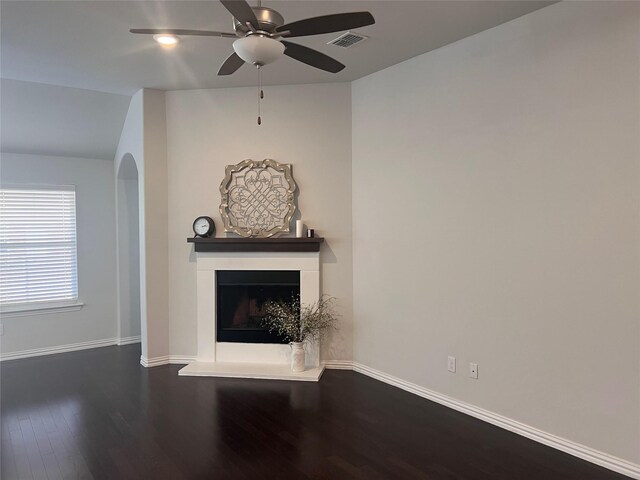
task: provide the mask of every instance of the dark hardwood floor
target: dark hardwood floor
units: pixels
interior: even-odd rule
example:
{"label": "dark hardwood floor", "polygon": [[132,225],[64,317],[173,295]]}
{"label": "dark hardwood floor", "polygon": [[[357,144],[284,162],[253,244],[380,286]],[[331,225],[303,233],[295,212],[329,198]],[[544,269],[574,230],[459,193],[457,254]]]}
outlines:
{"label": "dark hardwood floor", "polygon": [[112,347],[6,362],[1,365],[1,476],[3,480],[40,478],[153,479],[501,479],[517,480],[534,479],[620,479],[624,477],[356,373],[345,371],[327,371],[319,383],[177,377],[178,365],[145,369],[139,365],[139,345],[121,347]]}

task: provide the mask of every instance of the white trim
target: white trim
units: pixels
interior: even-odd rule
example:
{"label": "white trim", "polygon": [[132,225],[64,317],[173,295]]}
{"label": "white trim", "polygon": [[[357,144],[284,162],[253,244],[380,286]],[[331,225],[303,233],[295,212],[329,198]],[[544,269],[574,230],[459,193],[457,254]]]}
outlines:
{"label": "white trim", "polygon": [[146,368],[153,367],[170,364],[187,364],[196,361],[197,357],[195,356],[172,355],[160,356],[162,357],[146,358],[141,355],[140,360],[140,364]]}
{"label": "white trim", "polygon": [[[538,429],[504,416],[439,393],[356,362],[351,362],[353,370],[383,382],[479,419],[525,437],[608,469],[635,479],[640,479],[640,465],[628,461]],[[342,361],[338,362],[325,362],[326,368],[335,368],[346,369],[349,362]]]}
{"label": "white trim", "polygon": [[60,185],[48,183],[23,183],[17,183],[9,182],[11,183],[0,182],[0,187],[4,189],[23,190],[41,190],[64,191],[71,191],[76,192],[77,188],[76,184],[68,184]]}
{"label": "white trim", "polygon": [[75,311],[80,310],[84,305],[84,303],[80,301],[71,301],[73,302],[55,303],[48,302],[38,303],[32,303],[3,306],[0,311],[0,316],[4,318],[28,316]]}
{"label": "white trim", "polygon": [[169,356],[165,356],[157,357],[149,359],[141,355],[140,360],[140,364],[145,368],[165,365],[169,363]]}
{"label": "white trim", "polygon": [[347,370],[353,370],[353,362],[345,360],[331,360],[325,361],[323,363],[326,369]]}
{"label": "white trim", "polygon": [[19,351],[0,354],[0,361],[4,361],[25,358],[47,355],[70,352],[74,351],[117,345],[117,339],[113,338],[108,339],[96,340],[64,345]]}
{"label": "white trim", "polygon": [[196,361],[197,357],[195,356],[170,355],[169,358],[169,364],[188,364]]}
{"label": "white trim", "polygon": [[119,338],[117,341],[117,345],[120,346],[137,343],[141,343],[141,337],[142,336],[139,335],[135,336]]}

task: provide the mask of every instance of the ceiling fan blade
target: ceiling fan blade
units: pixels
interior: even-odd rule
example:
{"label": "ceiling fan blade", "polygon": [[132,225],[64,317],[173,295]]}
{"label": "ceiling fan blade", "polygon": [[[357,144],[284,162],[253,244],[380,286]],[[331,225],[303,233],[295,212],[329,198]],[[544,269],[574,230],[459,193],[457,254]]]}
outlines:
{"label": "ceiling fan blade", "polygon": [[231,38],[238,38],[235,34],[231,33],[223,32],[200,30],[180,29],[129,29],[130,33],[139,34],[167,34],[187,36],[209,36]]}
{"label": "ceiling fan blade", "polygon": [[344,13],[328,15],[310,18],[282,25],[275,29],[278,32],[291,32],[283,36],[287,37],[296,37],[314,35],[342,31],[370,25],[376,23],[370,12],[353,12],[351,13]]}
{"label": "ceiling fan blade", "polygon": [[245,26],[248,21],[255,29],[259,29],[259,23],[250,5],[244,0],[219,0],[222,4],[233,16],[237,20]]}
{"label": "ceiling fan blade", "polygon": [[245,64],[244,60],[243,60],[234,52],[225,60],[219,69],[217,75],[222,76],[233,74],[236,71],[243,65]]}
{"label": "ceiling fan blade", "polygon": [[345,65],[330,57],[320,52],[302,45],[285,41],[282,41],[286,48],[284,54],[290,57],[313,67],[333,73],[336,73],[345,68]]}

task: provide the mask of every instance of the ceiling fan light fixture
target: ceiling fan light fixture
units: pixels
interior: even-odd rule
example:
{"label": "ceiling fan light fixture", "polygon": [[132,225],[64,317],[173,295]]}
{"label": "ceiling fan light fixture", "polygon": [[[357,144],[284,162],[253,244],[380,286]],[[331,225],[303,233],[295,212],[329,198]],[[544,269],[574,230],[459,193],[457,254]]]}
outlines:
{"label": "ceiling fan light fixture", "polygon": [[169,34],[157,34],[152,36],[155,41],[163,46],[171,47],[177,45],[180,39],[177,35]]}
{"label": "ceiling fan light fixture", "polygon": [[255,35],[251,35],[234,41],[233,48],[237,55],[246,62],[258,66],[263,66],[273,62],[282,56],[285,50],[285,46],[279,41],[265,36]]}

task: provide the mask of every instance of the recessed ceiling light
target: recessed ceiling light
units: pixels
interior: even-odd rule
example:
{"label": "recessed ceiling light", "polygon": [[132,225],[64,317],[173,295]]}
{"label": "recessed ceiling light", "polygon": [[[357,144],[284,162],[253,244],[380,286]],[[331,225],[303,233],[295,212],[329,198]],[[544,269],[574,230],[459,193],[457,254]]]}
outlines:
{"label": "recessed ceiling light", "polygon": [[160,44],[164,46],[175,46],[179,41],[179,37],[175,35],[169,34],[157,34],[153,36],[153,39]]}

